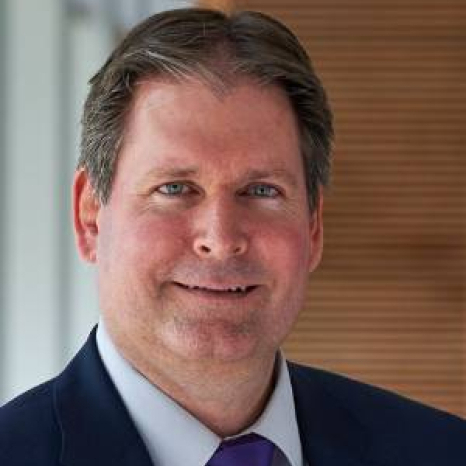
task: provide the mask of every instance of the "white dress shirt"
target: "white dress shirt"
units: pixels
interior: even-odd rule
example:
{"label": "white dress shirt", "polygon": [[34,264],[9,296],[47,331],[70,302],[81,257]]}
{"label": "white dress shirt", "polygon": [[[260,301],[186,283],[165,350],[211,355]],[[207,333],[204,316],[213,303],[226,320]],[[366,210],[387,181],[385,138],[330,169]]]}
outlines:
{"label": "white dress shirt", "polygon": [[[219,445],[222,439],[150,382],[129,363],[118,351],[112,341],[101,318],[97,331],[97,346],[103,362],[148,450],[154,466],[205,466]],[[258,420],[240,435],[252,432],[259,434],[273,442],[276,446],[272,466],[306,466],[303,459],[292,391],[288,369],[284,356],[280,353],[276,386],[265,409]]]}

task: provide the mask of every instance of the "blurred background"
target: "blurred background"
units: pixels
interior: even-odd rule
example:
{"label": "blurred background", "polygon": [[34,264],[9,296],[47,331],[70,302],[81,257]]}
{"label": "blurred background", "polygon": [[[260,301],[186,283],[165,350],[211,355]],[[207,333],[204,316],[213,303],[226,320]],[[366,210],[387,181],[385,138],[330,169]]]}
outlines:
{"label": "blurred background", "polygon": [[466,96],[466,3],[462,0],[229,0],[217,1],[129,0],[0,0],[0,342],[0,403],[57,373],[80,346],[99,317],[93,270],[80,262],[75,254],[70,224],[70,184],[78,151],[80,111],[87,91],[87,83],[123,32],[148,14],[168,8],[196,5],[260,10],[275,15],[291,27],[303,41],[327,89],[335,114],[336,138],[332,184],[325,201],[325,251],[321,268],[311,276],[306,307],[285,348],[288,357],[376,384],[466,417]]}

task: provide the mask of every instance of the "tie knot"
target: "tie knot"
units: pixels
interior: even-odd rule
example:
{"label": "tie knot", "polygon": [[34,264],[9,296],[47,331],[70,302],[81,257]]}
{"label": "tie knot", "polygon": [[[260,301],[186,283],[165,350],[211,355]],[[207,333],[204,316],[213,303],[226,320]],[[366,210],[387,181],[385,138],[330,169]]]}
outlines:
{"label": "tie knot", "polygon": [[274,444],[258,434],[251,433],[240,437],[223,441],[207,464],[206,466],[270,466],[272,459],[274,448]]}

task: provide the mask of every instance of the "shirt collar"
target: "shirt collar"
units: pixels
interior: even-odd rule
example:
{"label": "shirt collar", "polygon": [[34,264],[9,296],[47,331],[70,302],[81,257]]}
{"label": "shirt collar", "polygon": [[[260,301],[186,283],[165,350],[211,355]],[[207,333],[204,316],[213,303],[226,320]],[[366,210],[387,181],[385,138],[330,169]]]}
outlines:
{"label": "shirt collar", "polygon": [[257,421],[244,432],[255,432],[270,440],[279,447],[282,452],[287,458],[291,466],[301,466],[303,462],[301,445],[289,372],[283,352],[281,350],[277,359],[277,376],[276,385],[274,390],[265,409]]}
{"label": "shirt collar", "polygon": [[[187,464],[198,466],[205,465],[219,445],[221,439],[198,420],[150,382],[125,359],[120,354],[113,343],[101,318],[97,331],[97,346],[103,362],[149,452],[153,463],[162,466],[183,466]],[[287,458],[291,466],[302,466],[302,452],[289,373],[284,355],[280,351],[277,366],[277,382],[268,404],[258,420],[241,434],[253,432],[259,434],[273,442]]]}

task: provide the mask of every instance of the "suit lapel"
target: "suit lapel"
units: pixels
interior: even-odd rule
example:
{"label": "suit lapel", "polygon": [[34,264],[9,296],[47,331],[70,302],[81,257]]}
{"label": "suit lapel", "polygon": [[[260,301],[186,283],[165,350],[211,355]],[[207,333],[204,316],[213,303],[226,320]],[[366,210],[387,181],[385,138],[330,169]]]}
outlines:
{"label": "suit lapel", "polygon": [[304,456],[310,466],[369,466],[374,464],[364,459],[369,442],[369,436],[365,429],[325,387],[319,380],[318,371],[292,364],[289,365],[297,416]]}
{"label": "suit lapel", "polygon": [[54,406],[62,437],[61,462],[66,466],[87,466],[111,464],[113,466],[152,466],[151,460],[143,443],[101,361],[96,345],[94,329],[86,344],[65,370],[57,379],[54,388]]}

